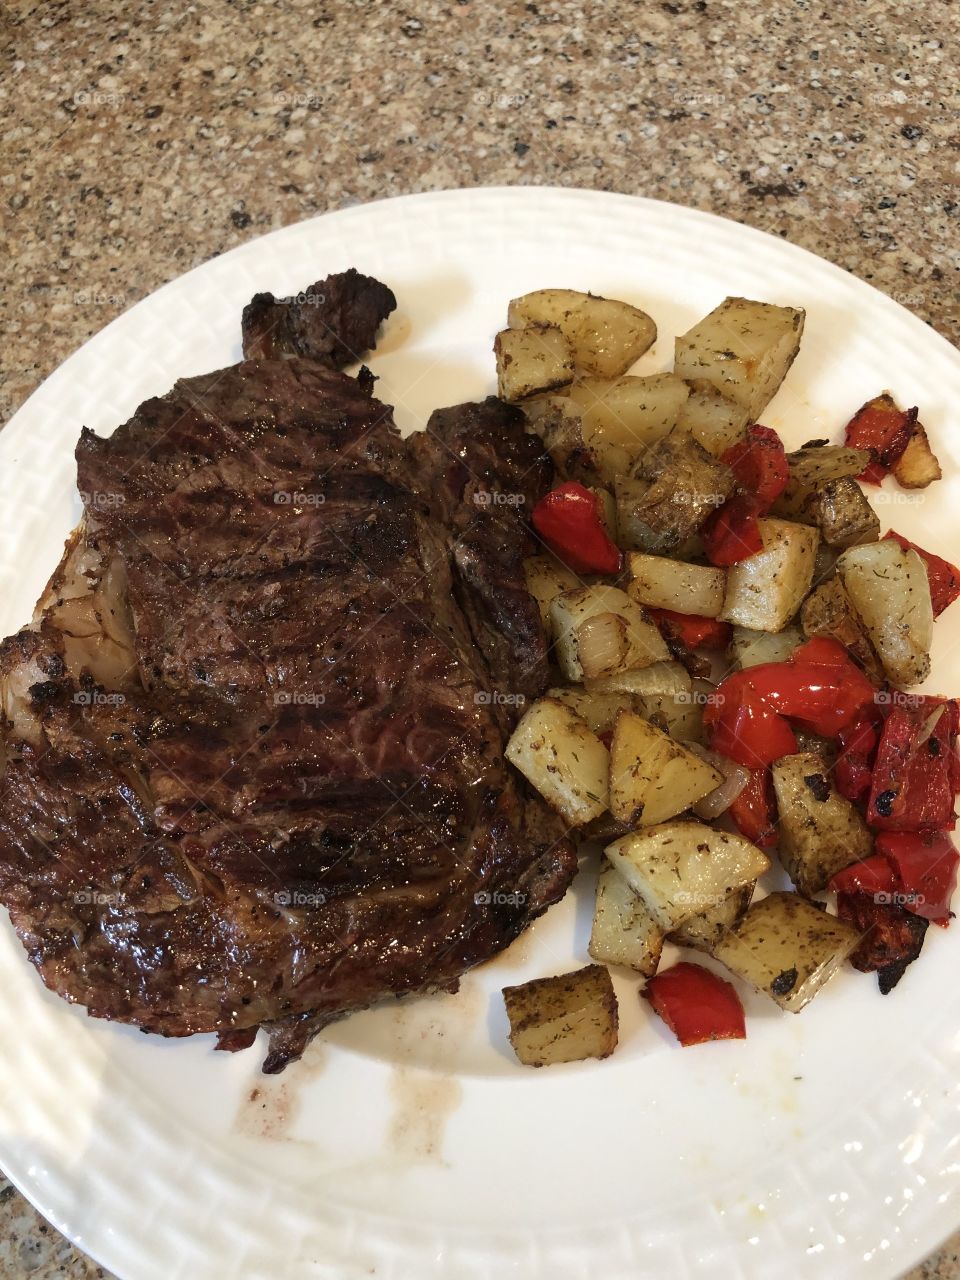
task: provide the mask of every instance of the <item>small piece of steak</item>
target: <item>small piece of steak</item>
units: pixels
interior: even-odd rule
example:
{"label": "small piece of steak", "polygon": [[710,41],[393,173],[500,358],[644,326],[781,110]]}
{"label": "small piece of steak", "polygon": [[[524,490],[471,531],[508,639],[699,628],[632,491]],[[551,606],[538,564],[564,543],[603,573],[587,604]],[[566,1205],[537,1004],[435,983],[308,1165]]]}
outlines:
{"label": "small piece of steak", "polygon": [[268,360],[291,355],[304,356],[337,371],[358,360],[374,347],[378,326],[396,307],[396,297],[386,285],[351,268],[344,272],[328,276],[292,298],[276,299],[272,293],[258,293],[244,309],[242,317],[243,354],[247,359]]}
{"label": "small piece of steak", "polygon": [[[524,509],[551,482],[549,463],[515,411],[495,402],[443,411],[421,437],[403,442],[366,376],[356,380],[303,356],[253,360],[178,384],[168,395],[148,401],[107,440],[84,431],[76,453],[86,516],[41,600],[34,624],[0,645],[0,898],[47,986],[92,1013],[172,1036],[215,1031],[223,1048],[242,1049],[263,1025],[272,1039],[265,1070],[280,1070],[326,1022],[391,995],[455,988],[461,973],[496,954],[564,893],[575,871],[575,856],[559,822],[503,759],[505,741],[525,697],[540,694],[546,681],[545,643],[536,606],[523,587]],[[477,488],[524,496],[524,503],[474,502]]]}

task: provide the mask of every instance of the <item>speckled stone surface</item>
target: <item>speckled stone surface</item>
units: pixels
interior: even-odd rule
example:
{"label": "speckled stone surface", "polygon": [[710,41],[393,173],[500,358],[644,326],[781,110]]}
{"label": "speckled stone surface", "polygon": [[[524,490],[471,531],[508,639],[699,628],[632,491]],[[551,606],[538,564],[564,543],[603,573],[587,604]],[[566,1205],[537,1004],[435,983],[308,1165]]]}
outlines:
{"label": "speckled stone surface", "polygon": [[[109,3],[105,0],[7,0],[0,16],[0,236],[4,287],[0,292],[0,420],[5,420],[60,361],[122,310],[190,267],[268,230],[347,204],[438,187],[517,183],[583,186],[647,195],[710,210],[789,238],[879,286],[956,342],[960,341],[960,97],[957,86],[960,5],[943,0],[924,6],[872,0],[683,0],[589,4],[576,0],[407,0],[401,5],[350,0],[306,3]],[[0,1183],[0,1279],[103,1276],[34,1214],[12,1189]],[[911,1277],[960,1278],[960,1235]]]}

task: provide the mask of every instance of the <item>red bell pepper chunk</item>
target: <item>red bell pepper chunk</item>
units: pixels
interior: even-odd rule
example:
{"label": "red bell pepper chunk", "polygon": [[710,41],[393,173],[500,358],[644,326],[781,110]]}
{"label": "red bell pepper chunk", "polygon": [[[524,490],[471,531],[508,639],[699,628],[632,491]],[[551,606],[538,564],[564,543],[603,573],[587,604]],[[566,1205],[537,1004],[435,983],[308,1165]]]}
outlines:
{"label": "red bell pepper chunk", "polygon": [[869,792],[872,780],[874,758],[882,725],[882,716],[878,709],[867,708],[847,727],[837,733],[838,753],[834,768],[834,780],[838,791],[847,799],[857,802],[863,800]]}
{"label": "red bell pepper chunk", "polygon": [[[954,762],[955,714],[945,699],[902,694],[901,700],[893,706],[885,722],[878,747],[867,811],[867,822],[877,829],[912,832],[949,829],[955,825],[954,809],[956,766]],[[941,708],[939,718],[931,730],[931,717]]]}
{"label": "red bell pepper chunk", "polygon": [[899,903],[915,914],[945,926],[950,920],[950,900],[955,889],[960,856],[948,835],[943,832],[928,832],[917,834],[882,832],[876,838],[875,846],[877,853],[887,858],[896,868],[899,894],[903,900]]}
{"label": "red bell pepper chunk", "polygon": [[755,514],[766,514],[785,489],[789,479],[789,465],[782,441],[773,429],[757,424],[747,426],[745,438],[723,453],[721,460],[734,471],[739,492],[755,500]]}
{"label": "red bell pepper chunk", "polygon": [[816,733],[831,737],[854,720],[863,709],[874,704],[877,689],[850,658],[843,646],[831,637],[815,637],[799,647],[784,663],[761,664],[748,670],[751,685],[766,705],[782,714],[797,720]]}
{"label": "red bell pepper chunk", "polygon": [[736,991],[732,985],[712,972],[696,964],[681,962],[651,977],[642,993],[684,1047],[718,1039],[746,1039],[744,1011]]}
{"label": "red bell pepper chunk", "polygon": [[678,640],[689,648],[725,649],[729,643],[731,632],[730,624],[711,618],[682,614],[668,609],[648,608],[648,612],[654,620],[661,631]]}
{"label": "red bell pepper chunk", "polygon": [[620,572],[623,561],[623,554],[608,536],[602,519],[597,495],[577,482],[567,482],[550,491],[535,506],[532,513],[533,526],[554,553],[575,572],[613,574]]}
{"label": "red bell pepper chunk", "polygon": [[960,855],[945,832],[908,833],[882,832],[876,838],[874,854],[836,874],[829,883],[829,888],[838,893],[855,893],[869,895],[876,903],[900,906],[915,914],[945,927],[951,917],[950,900],[955,889]]}
{"label": "red bell pepper chunk", "polygon": [[891,529],[884,538],[895,540],[903,550],[914,550],[926,563],[934,616],[938,616],[955,600],[960,596],[960,568],[910,541]]}
{"label": "red bell pepper chunk", "polygon": [[710,731],[710,745],[717,752],[750,769],[762,768],[783,756],[797,752],[796,738],[787,721],[764,704],[745,678],[748,673],[740,672],[726,678],[709,697],[704,712],[704,724]]}
{"label": "red bell pepper chunk", "polygon": [[736,563],[762,550],[763,545],[757,518],[757,508],[754,499],[744,494],[736,494],[711,515],[703,531],[704,548],[708,559],[716,566],[726,566]]}
{"label": "red bell pepper chunk", "polygon": [[751,770],[750,780],[729,807],[729,813],[738,829],[745,838],[761,848],[768,848],[777,844],[776,817],[776,804],[771,775],[769,768]]}
{"label": "red bell pepper chunk", "polygon": [[918,413],[917,407],[903,411],[887,392],[865,403],[846,426],[845,441],[849,447],[870,451],[872,462],[859,478],[878,484],[903,453],[915,430]]}

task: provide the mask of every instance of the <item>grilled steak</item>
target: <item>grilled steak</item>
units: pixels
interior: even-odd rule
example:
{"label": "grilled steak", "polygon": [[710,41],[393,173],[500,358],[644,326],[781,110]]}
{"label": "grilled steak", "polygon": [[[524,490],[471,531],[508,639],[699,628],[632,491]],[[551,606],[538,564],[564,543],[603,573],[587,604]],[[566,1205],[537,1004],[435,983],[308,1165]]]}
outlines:
{"label": "grilled steak", "polygon": [[272,293],[258,293],[244,309],[242,319],[243,352],[246,359],[270,359],[300,354],[337,370],[357,361],[374,346],[378,326],[396,307],[396,299],[391,290],[380,282],[351,268],[312,285],[294,298],[277,300]]}
{"label": "grilled steak", "polygon": [[[221,1048],[243,1048],[263,1025],[272,1037],[265,1070],[280,1070],[326,1022],[388,996],[455,987],[462,972],[496,954],[565,891],[575,870],[574,854],[557,821],[503,760],[503,747],[520,700],[543,689],[547,660],[536,607],[522,586],[523,508],[550,483],[549,464],[515,412],[495,401],[443,411],[420,438],[402,442],[368,375],[354,379],[311,358],[257,359],[178,384],[168,395],[148,401],[108,440],[84,430],[76,454],[85,515],[28,628],[0,645],[0,695],[3,701],[0,895],[31,958],[48,987],[97,1015],[170,1036],[216,1031]],[[524,501],[474,502],[477,485]]]}

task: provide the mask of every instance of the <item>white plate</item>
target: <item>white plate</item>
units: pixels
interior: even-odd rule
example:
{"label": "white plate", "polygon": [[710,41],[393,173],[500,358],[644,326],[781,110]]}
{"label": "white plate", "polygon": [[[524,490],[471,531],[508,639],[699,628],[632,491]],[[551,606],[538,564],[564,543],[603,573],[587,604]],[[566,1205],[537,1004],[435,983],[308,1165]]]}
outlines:
{"label": "white plate", "polygon": [[[368,1011],[328,1031],[277,1081],[258,1075],[263,1045],[238,1055],[213,1054],[211,1038],[172,1043],[92,1020],[45,992],[8,924],[0,929],[0,1164],[55,1225],[125,1280],[307,1277],[468,1280],[512,1274],[533,1280],[581,1277],[892,1277],[930,1250],[957,1225],[960,928],[930,930],[923,956],[892,995],[881,999],[873,979],[845,972],[798,1018],[746,995],[750,1039],[681,1050],[640,1007],[635,984],[621,980],[622,1046],[610,1060],[533,1072],[519,1068],[505,1044],[502,984],[583,964],[591,885],[580,885],[498,961],[465,979],[461,994]],[[628,298],[651,310],[662,336],[639,370],[668,368],[674,335],[730,293],[807,307],[803,352],[765,419],[793,443],[836,434],[855,408],[885,386],[921,410],[948,477],[920,501],[901,491],[881,493],[880,517],[924,544],[957,555],[960,433],[949,429],[960,400],[960,355],[922,323],[864,283],[790,245],[732,223],[666,204],[595,192],[489,188],[405,197],[324,216],[245,245],[161,289],[88,343],[43,385],[0,436],[0,624],[5,635],[25,620],[75,518],[73,447],[82,424],[104,434],[177,377],[220,367],[238,357],[240,308],[256,289],[292,293],[328,272],[355,265],[388,281],[401,301],[383,352],[370,361],[405,428],[421,427],[433,407],[486,394],[493,387],[491,342],[513,294],[558,284]],[[960,692],[959,611],[937,624],[936,687]]]}

